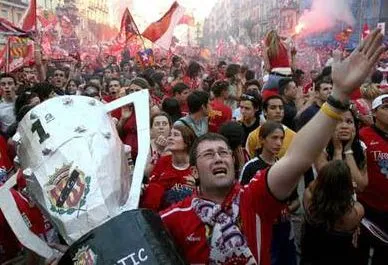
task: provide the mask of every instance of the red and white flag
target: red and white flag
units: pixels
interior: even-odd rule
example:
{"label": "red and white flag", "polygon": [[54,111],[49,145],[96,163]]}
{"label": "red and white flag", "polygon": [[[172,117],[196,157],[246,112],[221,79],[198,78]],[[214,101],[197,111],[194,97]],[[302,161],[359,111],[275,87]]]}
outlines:
{"label": "red and white flag", "polygon": [[128,8],[126,8],[122,17],[120,30],[119,37],[120,38],[125,40],[126,41],[127,41],[134,36],[139,35],[140,35],[140,33],[134,20]]}
{"label": "red and white flag", "polygon": [[170,48],[174,30],[183,16],[185,11],[184,7],[180,6],[177,2],[174,2],[168,12],[159,20],[149,25],[142,35],[148,39],[156,45],[166,50]]}
{"label": "red and white flag", "polygon": [[37,7],[36,0],[30,0],[30,4],[23,17],[20,24],[21,29],[22,29],[25,31],[29,31],[36,30],[37,16]]}

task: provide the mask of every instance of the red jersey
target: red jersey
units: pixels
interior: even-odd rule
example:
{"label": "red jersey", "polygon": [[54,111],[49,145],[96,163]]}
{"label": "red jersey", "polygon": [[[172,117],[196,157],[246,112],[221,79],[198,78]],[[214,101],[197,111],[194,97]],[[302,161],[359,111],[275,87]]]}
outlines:
{"label": "red jersey", "polygon": [[312,91],[313,86],[313,82],[311,82],[307,84],[303,87],[303,94],[308,94],[311,89]]}
{"label": "red jersey", "polygon": [[7,141],[1,134],[0,137],[0,168],[2,168],[7,172],[13,168],[13,163],[12,163],[8,153],[8,148]]}
{"label": "red jersey", "polygon": [[182,81],[188,86],[189,86],[190,90],[196,90],[200,87],[200,83],[198,79],[192,79],[192,78],[188,76],[184,76]]}
{"label": "red jersey", "polygon": [[[19,210],[25,221],[30,230],[34,233],[42,237],[46,230],[45,227],[45,222],[43,217],[40,211],[37,207],[31,207],[26,199],[19,193],[13,189],[11,189],[11,192]],[[21,249],[21,247],[16,237],[12,231],[5,218],[2,212],[0,210],[0,264],[7,260],[14,258]]]}
{"label": "red jersey", "polygon": [[273,58],[271,57],[269,57],[269,61],[271,69],[275,68],[290,67],[290,62],[288,57],[288,53],[287,49],[284,44],[280,44],[279,47],[277,56]]}
{"label": "red jersey", "polygon": [[185,116],[189,115],[189,108],[187,103],[187,99],[184,103],[180,104],[180,107],[181,113],[184,117]]}
{"label": "red jersey", "polygon": [[151,174],[148,187],[144,191],[141,202],[141,207],[157,210],[161,210],[165,209],[173,204],[178,202],[189,196],[193,193],[194,189],[186,184],[187,180],[184,178],[192,175],[191,168],[183,169],[178,169],[173,166],[172,161],[172,155],[165,156],[162,156],[157,162]]}
{"label": "red jersey", "polygon": [[379,211],[388,212],[388,141],[387,137],[383,135],[383,132],[379,132],[378,129],[370,127],[365,127],[360,132],[360,137],[367,147],[366,154],[367,152],[367,164],[368,178],[369,182],[367,188],[359,196],[360,201],[373,208]]}
{"label": "red jersey", "polygon": [[[118,120],[120,120],[121,116],[121,108],[117,108],[119,109],[116,109],[111,112],[110,111],[111,116],[117,119]],[[107,96],[103,96],[103,100],[107,103],[111,102],[112,101],[116,99],[109,95]]]}
{"label": "red jersey", "polygon": [[[249,247],[258,264],[265,265],[270,265],[270,251],[272,232],[272,226],[275,220],[285,205],[279,202],[271,193],[268,188],[267,181],[267,170],[259,171],[249,184],[242,187],[237,183],[224,201],[231,200],[240,191],[239,223],[240,229],[245,236]],[[209,260],[210,249],[207,242],[211,238],[210,229],[203,224],[192,208],[192,200],[198,195],[194,195],[181,202],[160,214],[163,222],[170,233],[187,264],[208,264]]]}
{"label": "red jersey", "polygon": [[217,133],[222,124],[226,122],[231,121],[232,117],[232,109],[222,101],[220,100],[215,99],[210,102],[211,107],[211,110],[209,114],[209,132],[212,132]]}
{"label": "red jersey", "polygon": [[132,113],[132,114],[126,122],[123,127],[124,134],[121,138],[124,144],[132,146],[131,147],[131,156],[135,161],[138,153],[138,145],[137,132],[136,115],[134,109]]}
{"label": "red jersey", "polygon": [[350,97],[351,100],[356,100],[362,98],[362,96],[360,88],[355,89],[351,94]]}
{"label": "red jersey", "polygon": [[227,79],[225,75],[225,73],[219,72],[218,72],[216,76],[216,80],[218,81],[219,80],[226,80]]}

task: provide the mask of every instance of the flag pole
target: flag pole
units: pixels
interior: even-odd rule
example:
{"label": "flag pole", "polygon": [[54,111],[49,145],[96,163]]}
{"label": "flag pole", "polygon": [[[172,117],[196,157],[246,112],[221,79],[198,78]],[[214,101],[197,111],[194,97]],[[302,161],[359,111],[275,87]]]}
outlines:
{"label": "flag pole", "polygon": [[146,50],[145,42],[143,37],[140,33],[138,36],[139,36],[142,42],[144,50]]}
{"label": "flag pole", "polygon": [[6,55],[6,67],[5,72],[8,73],[9,73],[9,67],[10,51],[10,37],[8,37],[7,40]]}

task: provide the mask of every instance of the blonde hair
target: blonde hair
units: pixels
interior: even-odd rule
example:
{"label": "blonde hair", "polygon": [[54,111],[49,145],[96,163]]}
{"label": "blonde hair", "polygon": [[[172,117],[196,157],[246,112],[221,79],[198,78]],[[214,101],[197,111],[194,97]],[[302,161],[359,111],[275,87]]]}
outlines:
{"label": "blonde hair", "polygon": [[372,101],[373,100],[382,94],[381,93],[380,89],[374,84],[372,83],[365,83],[361,86],[360,90],[361,94],[364,99]]}
{"label": "blonde hair", "polygon": [[280,38],[277,33],[276,30],[272,30],[268,32],[266,36],[265,43],[268,49],[268,56],[269,58],[273,58],[277,56],[279,52],[279,47],[281,43],[280,42]]}

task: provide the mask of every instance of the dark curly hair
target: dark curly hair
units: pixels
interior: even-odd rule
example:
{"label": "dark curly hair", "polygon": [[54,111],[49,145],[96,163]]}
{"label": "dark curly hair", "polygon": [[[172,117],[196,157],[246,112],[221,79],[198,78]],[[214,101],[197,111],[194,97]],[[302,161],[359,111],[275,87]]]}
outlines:
{"label": "dark curly hair", "polygon": [[194,78],[198,77],[201,71],[201,67],[200,64],[195,61],[191,61],[188,66],[187,73],[187,74],[190,78]]}
{"label": "dark curly hair", "polygon": [[[359,134],[359,126],[360,122],[353,110],[349,110],[351,113],[354,120],[355,132],[355,136],[352,144],[351,147],[355,161],[359,169],[363,169],[366,165],[366,160],[363,148],[362,148],[360,139]],[[328,160],[332,160],[334,155],[334,146],[331,140],[330,141],[326,149],[328,156]]]}
{"label": "dark curly hair", "polygon": [[350,210],[354,206],[352,178],[350,170],[346,163],[341,160],[334,160],[325,165],[320,171],[317,178],[311,188],[312,196],[311,202],[308,208],[308,220],[315,225],[324,225],[329,230],[333,230],[336,222]]}

